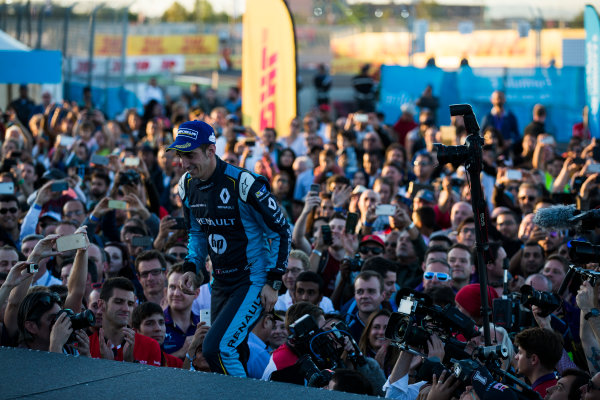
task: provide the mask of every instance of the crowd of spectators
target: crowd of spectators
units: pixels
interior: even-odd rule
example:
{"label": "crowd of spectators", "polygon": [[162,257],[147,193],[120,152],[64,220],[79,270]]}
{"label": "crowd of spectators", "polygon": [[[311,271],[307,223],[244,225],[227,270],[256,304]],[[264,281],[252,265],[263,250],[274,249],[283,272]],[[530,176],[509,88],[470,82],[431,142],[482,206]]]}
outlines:
{"label": "crowd of spectators", "polygon": [[[186,226],[177,184],[184,171],[173,152],[165,152],[182,122],[200,119],[215,127],[217,156],[265,177],[293,229],[292,248],[275,312],[263,315],[248,338],[248,377],[304,384],[297,372],[299,356],[287,339],[290,325],[307,313],[323,328],[343,320],[368,362],[362,369],[347,368],[335,370],[328,388],[405,399],[450,399],[456,381],[443,374],[430,383],[414,382],[413,373],[422,358],[396,348],[384,335],[391,314],[399,309],[398,289],[407,288],[426,293],[439,305],[452,304],[481,327],[482,321],[478,274],[474,252],[476,237],[468,174],[461,165],[439,165],[433,144],[443,139],[433,111],[425,106],[438,103],[429,86],[416,104],[403,104],[401,118],[391,127],[368,105],[347,115],[334,115],[327,96],[322,94],[315,109],[290,121],[287,132],[268,128],[259,133],[242,124],[240,89],[232,87],[224,99],[195,85],[176,102],[164,97],[157,87],[141,113],[132,108],[109,120],[93,103],[88,93],[83,104],[55,103],[46,92],[40,105],[29,99],[26,85],[6,110],[0,129],[1,148],[0,189],[0,311],[1,345],[209,372],[202,345],[211,323],[201,315],[210,309],[211,282],[195,281],[194,295],[181,291],[182,264],[188,252]],[[493,92],[491,111],[480,121],[484,140],[481,182],[490,217],[488,229],[492,259],[486,266],[490,302],[504,294],[504,265],[508,263],[508,291],[517,293],[525,283],[540,291],[557,293],[570,265],[568,241],[577,238],[599,244],[600,230],[544,229],[532,222],[535,211],[556,204],[577,204],[582,211],[600,206],[600,144],[582,134],[574,135],[564,150],[544,126],[546,111],[542,104],[534,107],[532,121],[517,121],[506,105],[502,92]],[[492,323],[493,343],[507,344],[511,354],[504,367],[524,380],[541,396],[552,399],[600,398],[600,315],[596,288],[585,282],[578,289],[561,294],[561,306],[545,317],[534,307],[532,324],[508,331]],[[74,251],[57,251],[56,240],[71,234],[84,234],[88,243]],[[77,329],[65,309],[94,312],[96,322],[89,328]],[[462,144],[467,134],[461,118],[452,118],[452,144]],[[425,353],[444,359],[444,344],[434,335]],[[463,392],[475,398],[500,398],[473,384]],[[583,267],[597,270],[598,262]]]}

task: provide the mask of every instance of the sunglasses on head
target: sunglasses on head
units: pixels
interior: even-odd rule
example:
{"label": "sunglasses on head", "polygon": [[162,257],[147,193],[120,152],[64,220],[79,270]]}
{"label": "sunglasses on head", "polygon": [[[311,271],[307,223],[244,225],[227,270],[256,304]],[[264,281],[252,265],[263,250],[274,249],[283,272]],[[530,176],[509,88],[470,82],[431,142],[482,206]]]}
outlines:
{"label": "sunglasses on head", "polygon": [[382,253],[383,251],[384,250],[380,247],[374,247],[364,246],[360,246],[359,248],[359,252],[362,254],[367,254],[369,253],[377,255]]}
{"label": "sunglasses on head", "polygon": [[39,297],[35,303],[35,307],[31,307],[30,311],[26,314],[26,320],[38,320],[39,316],[48,310],[55,303],[62,307],[62,302],[60,297],[57,293],[53,292],[48,292],[50,293],[45,293]]}
{"label": "sunglasses on head", "polygon": [[0,214],[4,215],[5,214],[9,212],[12,214],[16,213],[18,210],[18,208],[14,207],[10,207],[12,208],[4,208],[0,209]]}
{"label": "sunglasses on head", "polygon": [[423,276],[425,280],[433,280],[435,276],[435,278],[440,282],[449,281],[451,278],[449,274],[440,272],[425,272]]}

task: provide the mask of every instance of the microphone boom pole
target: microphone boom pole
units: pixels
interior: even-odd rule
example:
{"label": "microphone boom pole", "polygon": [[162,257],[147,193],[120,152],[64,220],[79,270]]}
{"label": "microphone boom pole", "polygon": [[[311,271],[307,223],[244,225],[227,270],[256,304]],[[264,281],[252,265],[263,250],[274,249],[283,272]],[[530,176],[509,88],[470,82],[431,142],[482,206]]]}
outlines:
{"label": "microphone boom pole", "polygon": [[448,163],[459,164],[464,164],[469,174],[471,183],[471,201],[475,222],[477,266],[480,288],[485,346],[491,346],[489,319],[488,291],[486,262],[491,260],[486,259],[486,253],[489,254],[489,248],[488,229],[489,219],[487,207],[481,186],[480,174],[483,166],[482,151],[483,139],[480,135],[480,129],[470,104],[450,105],[450,116],[462,116],[464,120],[466,129],[468,134],[465,145],[451,146],[446,146],[438,143],[434,144],[437,151],[438,162],[443,165]]}

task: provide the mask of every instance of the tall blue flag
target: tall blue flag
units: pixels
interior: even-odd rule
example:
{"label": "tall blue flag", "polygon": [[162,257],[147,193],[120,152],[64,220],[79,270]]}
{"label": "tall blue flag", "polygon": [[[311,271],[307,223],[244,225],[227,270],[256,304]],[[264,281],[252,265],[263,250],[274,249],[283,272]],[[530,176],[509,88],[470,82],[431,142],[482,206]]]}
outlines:
{"label": "tall blue flag", "polygon": [[597,12],[593,6],[587,5],[585,9],[584,18],[584,25],[586,33],[586,103],[589,108],[589,128],[592,137],[600,138],[600,19]]}

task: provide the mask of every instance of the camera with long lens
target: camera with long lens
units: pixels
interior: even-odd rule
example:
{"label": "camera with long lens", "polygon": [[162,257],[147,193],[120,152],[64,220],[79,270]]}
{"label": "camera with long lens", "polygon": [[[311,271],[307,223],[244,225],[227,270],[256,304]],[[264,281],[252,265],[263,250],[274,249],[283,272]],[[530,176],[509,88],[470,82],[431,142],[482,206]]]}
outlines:
{"label": "camera with long lens", "polygon": [[126,185],[136,185],[140,183],[141,182],[140,177],[140,175],[134,170],[126,170],[128,171],[123,171],[119,174],[119,178],[117,183],[119,186]]}
{"label": "camera with long lens", "polygon": [[67,343],[71,343],[76,342],[75,331],[82,329],[87,329],[91,327],[95,324],[96,320],[94,313],[90,310],[85,310],[80,313],[76,314],[70,309],[61,309],[56,315],[56,320],[61,314],[66,314],[69,319],[70,319],[73,332],[69,338]]}
{"label": "camera with long lens", "polygon": [[588,242],[571,240],[567,244],[569,256],[573,262],[582,264],[587,263],[600,262],[600,245],[594,245]]}
{"label": "camera with long lens", "polygon": [[395,343],[423,349],[427,347],[427,343],[432,334],[439,336],[446,344],[450,343],[460,347],[452,337],[461,334],[468,340],[480,334],[473,320],[451,305],[444,307],[434,305],[429,296],[404,288],[396,294],[401,297],[398,312],[392,314],[385,332],[385,337]]}
{"label": "camera with long lens", "polygon": [[346,257],[343,261],[349,263],[349,267],[350,271],[355,272],[360,271],[362,267],[363,263],[364,260],[361,258],[360,254],[356,253],[354,257],[350,258],[351,257]]}
{"label": "camera with long lens", "polygon": [[543,292],[536,290],[529,285],[523,285],[520,290],[521,296],[521,302],[524,307],[530,307],[535,304],[540,310],[540,317],[546,317],[561,306],[561,299],[557,294],[549,292]]}
{"label": "camera with long lens", "polygon": [[295,350],[299,354],[307,354],[313,359],[316,366],[320,369],[333,369],[342,363],[340,357],[343,347],[338,346],[331,336],[327,334],[319,328],[317,323],[311,315],[306,314],[290,325],[290,335],[289,339]]}
{"label": "camera with long lens", "polygon": [[304,354],[298,361],[299,369],[302,374],[307,378],[309,388],[310,387],[315,387],[320,388],[327,385],[331,379],[333,375],[333,371],[329,369],[319,370],[319,369],[308,354]]}

